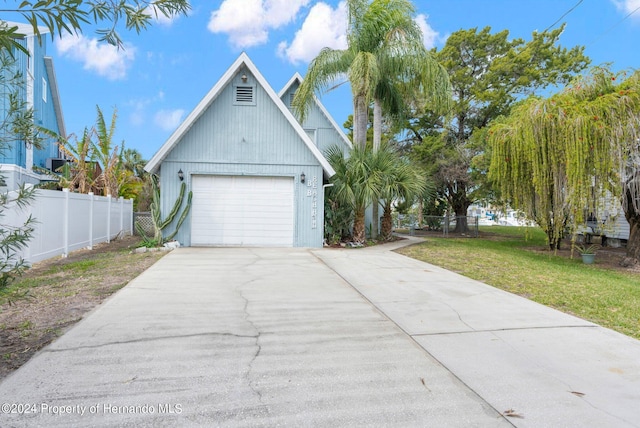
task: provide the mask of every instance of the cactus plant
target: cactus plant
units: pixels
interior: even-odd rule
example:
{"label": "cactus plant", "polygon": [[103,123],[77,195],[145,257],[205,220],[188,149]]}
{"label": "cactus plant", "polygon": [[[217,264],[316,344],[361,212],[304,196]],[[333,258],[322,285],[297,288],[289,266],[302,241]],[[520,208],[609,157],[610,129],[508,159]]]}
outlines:
{"label": "cactus plant", "polygon": [[182,206],[186,189],[186,183],[181,183],[180,192],[176,200],[172,209],[168,215],[163,221],[160,208],[160,189],[158,183],[158,175],[151,175],[153,189],[152,196],[153,201],[150,206],[152,220],[154,228],[154,234],[153,238],[147,236],[143,229],[139,225],[135,225],[146,245],[153,244],[160,246],[173,239],[190,211],[192,199],[192,192],[188,192],[187,202],[185,207],[177,222],[175,230],[170,234],[165,236],[163,232],[173,221],[178,214]]}

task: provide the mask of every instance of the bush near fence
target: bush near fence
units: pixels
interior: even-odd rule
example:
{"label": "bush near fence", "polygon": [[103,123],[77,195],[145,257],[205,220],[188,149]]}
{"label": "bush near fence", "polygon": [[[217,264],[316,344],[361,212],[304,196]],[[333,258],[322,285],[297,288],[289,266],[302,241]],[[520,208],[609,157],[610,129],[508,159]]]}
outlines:
{"label": "bush near fence", "polygon": [[83,248],[91,248],[98,243],[110,241],[120,235],[131,235],[133,231],[133,200],[74,193],[67,191],[55,191],[38,189],[34,199],[26,206],[21,208],[13,204],[6,205],[1,222],[3,228],[22,225],[30,215],[36,220],[33,236],[25,250],[17,255],[32,263],[60,255],[66,256],[71,251]]}

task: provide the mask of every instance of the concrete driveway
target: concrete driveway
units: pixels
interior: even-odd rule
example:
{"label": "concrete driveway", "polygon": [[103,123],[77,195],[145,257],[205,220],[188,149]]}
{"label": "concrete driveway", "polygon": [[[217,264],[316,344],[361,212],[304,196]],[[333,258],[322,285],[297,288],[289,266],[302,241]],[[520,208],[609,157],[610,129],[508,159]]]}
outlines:
{"label": "concrete driveway", "polygon": [[0,426],[424,426],[620,427],[640,425],[640,342],[463,277],[389,251],[399,244],[356,250],[182,248],[170,253],[0,384],[1,413]]}

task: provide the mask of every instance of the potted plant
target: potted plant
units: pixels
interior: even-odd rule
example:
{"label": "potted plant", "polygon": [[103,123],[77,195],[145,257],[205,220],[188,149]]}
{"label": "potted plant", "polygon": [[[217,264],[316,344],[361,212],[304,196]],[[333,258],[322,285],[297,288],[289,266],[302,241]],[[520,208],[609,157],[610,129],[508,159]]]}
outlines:
{"label": "potted plant", "polygon": [[597,244],[592,244],[590,245],[585,244],[581,245],[576,245],[575,247],[581,256],[584,264],[593,264],[595,259],[596,251],[599,247]]}

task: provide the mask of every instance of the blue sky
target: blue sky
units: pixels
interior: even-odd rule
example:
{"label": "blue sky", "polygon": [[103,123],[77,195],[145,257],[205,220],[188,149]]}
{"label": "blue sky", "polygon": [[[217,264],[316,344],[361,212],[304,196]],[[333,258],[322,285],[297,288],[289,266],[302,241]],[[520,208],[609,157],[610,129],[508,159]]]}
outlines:
{"label": "blue sky", "polygon": [[[277,93],[297,70],[304,76],[309,61],[324,45],[339,49],[345,45],[345,21],[344,4],[336,0],[235,0],[193,1],[190,16],[156,22],[152,28],[139,34],[121,33],[127,48],[119,51],[96,41],[96,36],[87,30],[84,35],[48,41],[48,54],[54,58],[67,132],[81,134],[83,128],[94,123],[98,104],[108,118],[115,106],[118,111],[116,143],[125,140],[126,147],[138,149],[147,160],[155,153],[178,125],[216,82],[242,51],[247,53]],[[529,39],[532,32],[545,30],[576,4],[576,8],[561,20],[568,25],[560,41],[565,47],[584,45],[594,64],[611,62],[616,70],[640,67],[640,0],[535,0],[415,0],[417,19],[424,31],[426,47],[442,47],[448,35],[459,29],[490,26],[494,32],[508,29],[511,36]],[[352,109],[349,87],[344,86],[322,97],[322,101],[339,125],[344,122]]]}

